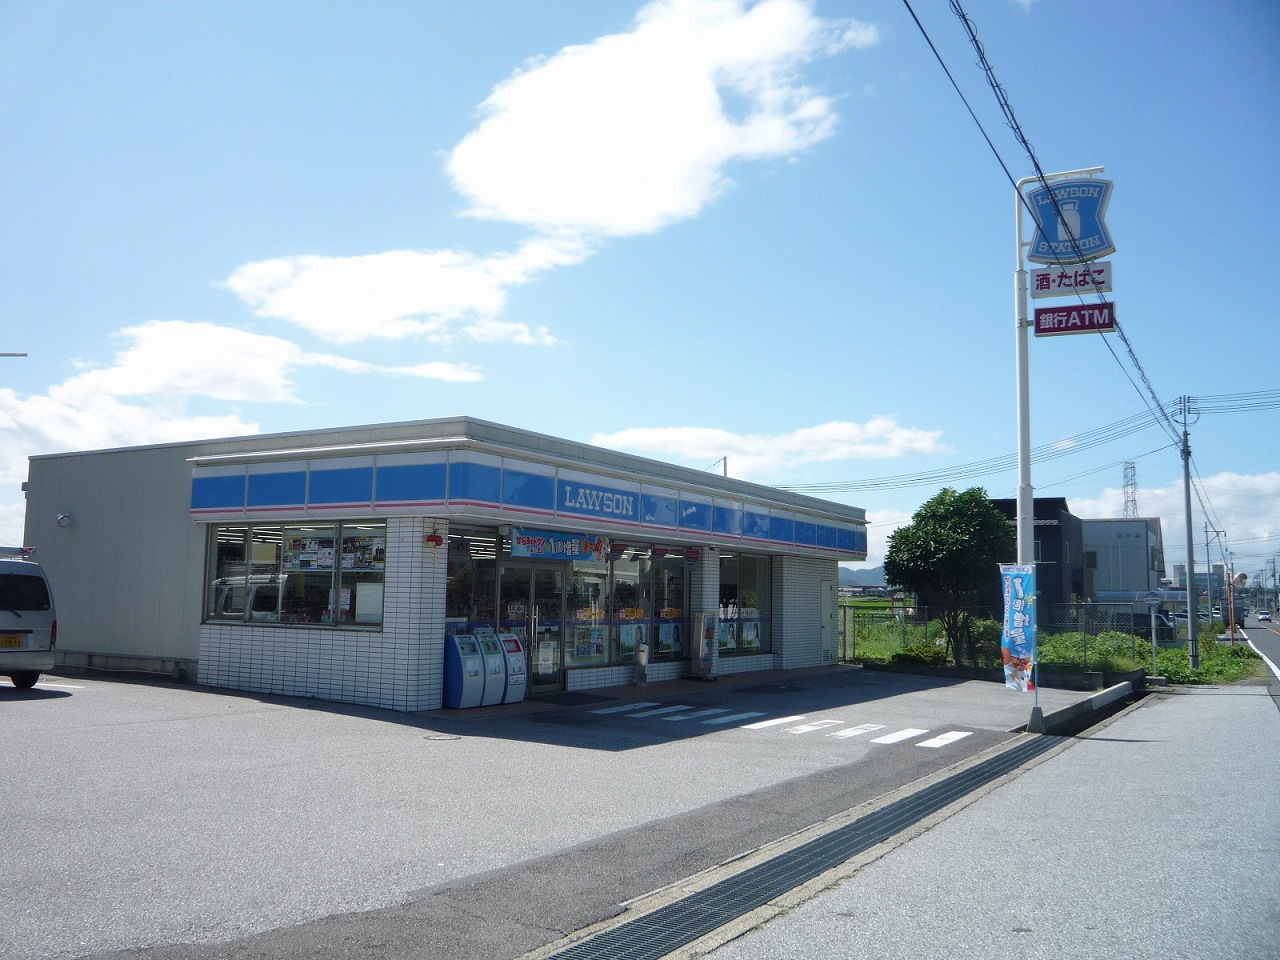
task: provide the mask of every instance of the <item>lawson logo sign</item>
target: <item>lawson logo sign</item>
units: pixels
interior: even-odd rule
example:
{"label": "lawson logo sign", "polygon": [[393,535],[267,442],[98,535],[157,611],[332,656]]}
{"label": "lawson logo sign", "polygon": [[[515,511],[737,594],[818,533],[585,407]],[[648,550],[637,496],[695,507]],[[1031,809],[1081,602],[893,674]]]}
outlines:
{"label": "lawson logo sign", "polygon": [[558,512],[601,518],[639,522],[638,497],[635,493],[560,479],[558,483],[557,499],[556,503]]}

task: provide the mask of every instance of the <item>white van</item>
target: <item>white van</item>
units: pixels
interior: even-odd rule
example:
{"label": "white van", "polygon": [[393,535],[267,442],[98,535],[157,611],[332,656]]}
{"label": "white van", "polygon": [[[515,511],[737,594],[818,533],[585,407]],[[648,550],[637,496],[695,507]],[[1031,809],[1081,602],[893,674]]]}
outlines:
{"label": "white van", "polygon": [[18,689],[25,690],[35,685],[41,672],[53,670],[57,628],[52,593],[42,567],[30,558],[31,549],[0,547],[0,676],[8,676]]}

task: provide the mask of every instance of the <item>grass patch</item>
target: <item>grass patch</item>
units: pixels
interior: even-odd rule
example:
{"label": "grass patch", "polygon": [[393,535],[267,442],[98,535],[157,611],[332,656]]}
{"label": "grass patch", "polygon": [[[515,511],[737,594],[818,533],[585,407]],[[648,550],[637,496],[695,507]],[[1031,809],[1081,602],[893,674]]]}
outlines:
{"label": "grass patch", "polygon": [[[858,615],[854,628],[853,662],[868,664],[916,664],[941,666],[949,664],[944,633],[938,621],[921,624],[904,623],[890,615]],[[1151,669],[1151,641],[1114,630],[1091,636],[1076,632],[1040,636],[1039,661],[1042,668],[1075,671],[1125,672],[1140,668]],[[1185,646],[1159,649],[1155,672],[1178,684],[1230,684],[1266,673],[1261,659],[1246,643],[1222,644],[1211,638],[1199,641],[1200,666],[1193,672]],[[995,667],[1000,665],[998,639],[992,649],[985,635],[986,622],[974,621],[980,666]]]}
{"label": "grass patch", "polygon": [[1213,639],[1199,641],[1200,666],[1195,670],[1191,670],[1189,656],[1185,647],[1161,650],[1157,657],[1157,671],[1172,683],[1191,684],[1230,684],[1259,675],[1266,670],[1263,662],[1257,653],[1246,644],[1238,642],[1234,645],[1220,643]]}

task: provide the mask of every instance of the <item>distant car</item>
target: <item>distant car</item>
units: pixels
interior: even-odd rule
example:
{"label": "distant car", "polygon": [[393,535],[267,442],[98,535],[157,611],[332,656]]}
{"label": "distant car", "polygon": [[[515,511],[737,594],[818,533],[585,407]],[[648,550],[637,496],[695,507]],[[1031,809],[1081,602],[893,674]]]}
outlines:
{"label": "distant car", "polygon": [[1270,611],[1264,610],[1257,613],[1257,620],[1260,622],[1272,622],[1271,614]]}
{"label": "distant car", "polygon": [[30,551],[23,548],[0,548],[0,676],[8,676],[19,690],[26,690],[34,686],[40,674],[53,669],[56,638],[56,617],[51,591],[42,566],[28,558]]}

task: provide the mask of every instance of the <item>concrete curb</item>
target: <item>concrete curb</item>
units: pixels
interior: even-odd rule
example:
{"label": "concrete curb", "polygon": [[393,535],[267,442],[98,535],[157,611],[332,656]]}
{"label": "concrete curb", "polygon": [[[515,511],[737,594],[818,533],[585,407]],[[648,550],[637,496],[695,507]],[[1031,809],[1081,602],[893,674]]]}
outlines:
{"label": "concrete curb", "polygon": [[1045,715],[1038,706],[1033,708],[1031,716],[1026,728],[1027,733],[1053,733],[1067,727],[1133,693],[1134,687],[1132,682],[1127,681],[1114,685],[1084,700]]}

